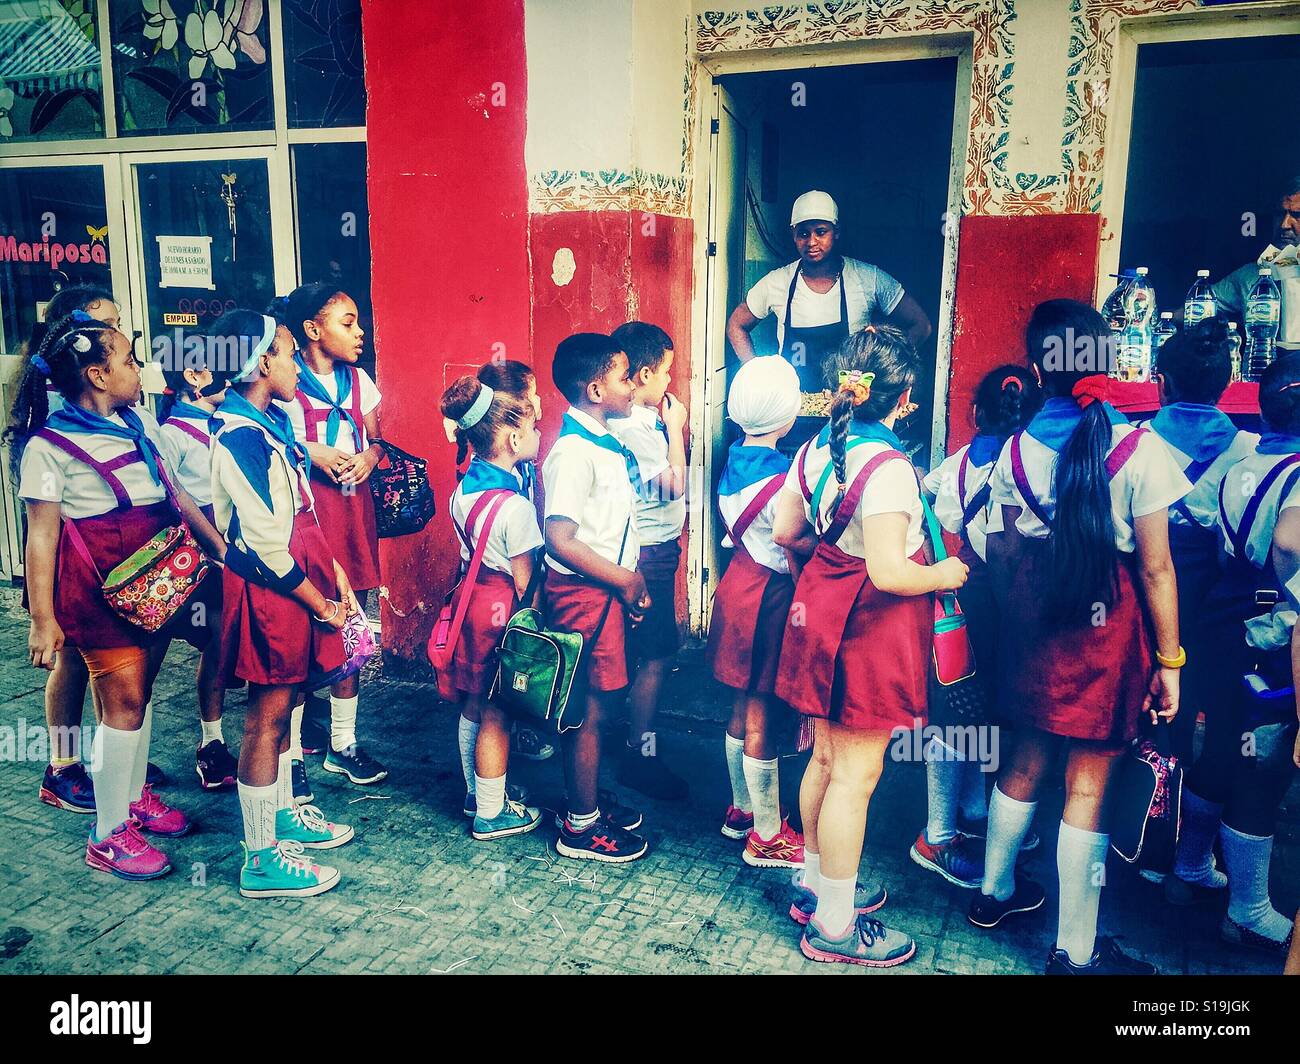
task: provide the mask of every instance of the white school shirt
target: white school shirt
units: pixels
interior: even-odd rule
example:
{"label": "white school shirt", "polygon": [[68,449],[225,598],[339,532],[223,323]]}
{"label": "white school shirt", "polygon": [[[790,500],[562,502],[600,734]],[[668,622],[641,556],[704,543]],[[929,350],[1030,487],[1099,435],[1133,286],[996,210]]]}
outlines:
{"label": "white school shirt", "polygon": [[[1254,454],[1260,435],[1239,429],[1231,445],[1201,474],[1181,502],[1197,525],[1205,529],[1216,529],[1219,522],[1218,493],[1221,482],[1229,469],[1244,458]],[[1160,438],[1184,473],[1191,462],[1191,458],[1167,440]],[[1189,521],[1180,508],[1170,510],[1170,523],[1187,526]]]}
{"label": "white school shirt", "polygon": [[[1246,621],[1246,642],[1262,650],[1276,650],[1288,645],[1300,605],[1300,571],[1283,571],[1277,567],[1282,557],[1274,555],[1274,567],[1285,598],[1269,614]],[[1279,515],[1284,510],[1300,506],[1300,479],[1283,499],[1282,492],[1291,473],[1289,468],[1279,475],[1261,501],[1246,547],[1246,560],[1260,570],[1267,564]],[[1288,456],[1284,454],[1263,454],[1253,453],[1232,466],[1223,478],[1222,495],[1224,513],[1231,528],[1238,529],[1251,496],[1273,467]],[[1224,549],[1229,556],[1235,557],[1235,546],[1227,528],[1223,528]]]}
{"label": "white school shirt", "polygon": [[[176,455],[175,468],[179,484],[194,500],[199,507],[212,505],[210,439],[209,445],[205,445],[177,426],[165,423],[160,424],[160,431],[164,439],[168,441]],[[173,412],[167,420],[177,419],[185,422],[210,437],[207,415],[201,420],[194,417],[183,417]]]}
{"label": "white school shirt", "polygon": [[[524,495],[515,493],[502,503],[492,526],[482,558],[483,565],[497,572],[512,575],[511,559],[534,551],[543,546],[543,539],[534,505]],[[484,491],[465,493],[463,480],[453,493],[450,505],[452,518],[458,527],[464,529],[472,545],[476,545],[493,503],[487,504],[480,513],[473,528],[465,527],[469,514]],[[463,567],[469,563],[471,555],[464,542],[460,543],[460,555]]]}
{"label": "white school shirt", "polygon": [[[1153,432],[1146,431],[1120,472],[1109,482],[1117,549],[1124,554],[1137,549],[1133,525],[1135,519],[1166,508],[1187,494],[1191,486],[1164,441]],[[1050,531],[1025,503],[1015,483],[1011,462],[1011,440],[1007,440],[990,477],[991,490],[986,523],[986,534],[1003,532],[1001,505],[1021,508],[1015,527],[1025,537],[1037,539],[1046,538]],[[1025,432],[1020,435],[1021,456],[1028,482],[1044,512],[1051,518],[1055,510],[1054,473],[1058,453]],[[1110,452],[1127,434],[1139,430],[1130,423],[1112,425]]]}
{"label": "white school shirt", "polygon": [[[877,468],[868,481],[854,516],[850,519],[836,546],[847,555],[865,559],[862,521],[867,517],[887,513],[903,513],[909,517],[904,551],[910,559],[925,543],[925,526],[919,486],[913,465],[907,458],[898,458],[886,462]],[[831,522],[838,486],[832,472],[820,501],[818,514],[813,517],[810,500],[806,500],[800,487],[799,472],[801,449],[787,475],[784,491],[796,493],[803,504],[805,517],[821,537]],[[888,443],[871,440],[848,449],[846,455],[846,491],[860,469],[874,456],[892,448]],[[816,437],[806,447],[805,476],[809,492],[814,494],[823,471],[830,462],[830,446],[818,446]]]}
{"label": "white school shirt", "polygon": [[[95,517],[116,510],[118,503],[113,491],[96,471],[44,439],[32,437],[24,448],[20,466],[19,497],[25,500],[60,503],[62,517],[72,519]],[[162,485],[154,482],[142,460],[114,470],[134,506],[147,506],[163,501],[167,495]],[[132,441],[108,434],[69,432],[61,433],[97,461],[108,462],[136,449]],[[145,432],[159,450],[168,473],[175,484],[177,457],[175,450],[161,432],[157,421],[147,409],[137,406],[133,409],[144,425]],[[108,419],[125,427],[125,422],[118,413]]]}
{"label": "white school shirt", "polygon": [[[784,550],[775,544],[773,537],[773,526],[780,492],[778,491],[758,513],[742,536],[744,548],[754,561],[780,574],[788,574],[790,570]],[[765,478],[732,494],[718,496],[719,510],[728,527],[734,525],[756,495],[765,488],[770,478]],[[729,534],[725,534],[721,545],[725,548],[734,548],[734,544]]]}
{"label": "white school shirt", "polygon": [[[363,368],[355,365],[360,395],[360,406],[363,418],[375,410],[381,402],[381,394],[372,379]],[[301,441],[307,441],[303,409],[296,398],[288,402],[275,400],[288,414],[296,436]],[[340,424],[338,436],[334,446],[344,454],[356,454],[357,448],[348,419],[340,415]],[[303,373],[310,373],[320,383],[326,394],[338,398],[333,372],[323,375],[306,368]],[[325,410],[329,407],[301,391],[307,402],[315,409]],[[357,426],[360,432],[364,449],[369,448],[370,442],[363,422]],[[343,408],[350,409],[352,396],[350,396]],[[320,435],[324,441],[324,423],[321,422]]]}
{"label": "white school shirt", "polygon": [[[622,454],[597,445],[575,434],[560,435],[543,463],[542,475],[545,493],[544,518],[563,517],[578,524],[577,538],[605,559],[630,570],[637,569],[640,547],[635,508],[638,501]],[[571,406],[565,414],[596,435],[608,435],[606,429],[584,412]],[[546,564],[559,573],[573,575],[571,570],[547,553]],[[619,549],[626,526],[627,532],[621,555]]]}
{"label": "white school shirt", "polygon": [[995,463],[991,461],[982,465],[969,464],[966,471],[964,496],[960,490],[960,466],[970,447],[967,443],[947,458],[924,478],[924,488],[934,497],[933,510],[942,527],[949,533],[960,535],[964,528],[972,550],[982,560],[986,560],[986,546],[987,534],[986,523],[987,507],[981,507],[972,517],[969,524],[963,525],[965,509],[989,480]]}
{"label": "white school shirt", "polygon": [[[846,257],[842,260],[849,333],[859,332],[873,321],[885,318],[894,311],[905,293],[901,284],[889,274],[872,264]],[[771,314],[775,316],[778,347],[783,343],[786,307],[792,280],[800,263],[796,261],[765,274],[747,293],[746,304],[751,313],[761,320]],[[840,280],[825,294],[814,293],[801,275],[790,311],[792,328],[807,328],[836,323],[840,320]]]}
{"label": "white school shirt", "polygon": [[685,498],[670,499],[652,482],[669,468],[669,445],[662,422],[656,410],[635,404],[628,418],[609,418],[609,429],[636,457],[643,486],[642,493],[637,505],[636,522],[642,545],[653,545],[677,540],[681,534],[685,519]]}

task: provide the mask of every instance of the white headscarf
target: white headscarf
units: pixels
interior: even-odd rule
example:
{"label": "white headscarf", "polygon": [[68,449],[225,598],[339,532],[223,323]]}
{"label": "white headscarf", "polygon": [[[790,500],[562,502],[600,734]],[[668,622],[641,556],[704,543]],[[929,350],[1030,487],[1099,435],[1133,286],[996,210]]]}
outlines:
{"label": "white headscarf", "polygon": [[728,417],[749,435],[764,435],[783,427],[797,416],[801,403],[800,383],[797,372],[787,359],[778,355],[756,357],[743,364],[733,377],[728,396]]}

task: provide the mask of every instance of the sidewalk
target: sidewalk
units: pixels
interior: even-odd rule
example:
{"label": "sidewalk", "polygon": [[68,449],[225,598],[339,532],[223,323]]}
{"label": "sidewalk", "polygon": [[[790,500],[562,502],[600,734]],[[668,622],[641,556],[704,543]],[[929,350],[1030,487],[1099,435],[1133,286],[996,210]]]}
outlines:
{"label": "sidewalk", "polygon": [[[729,796],[720,740],[727,699],[706,675],[699,652],[687,652],[664,701],[670,713],[660,732],[661,755],[692,781],[693,795],[682,807],[644,803],[650,856],[629,866],[612,866],[558,859],[550,820],[529,836],[476,844],[459,809],[463,795],[453,710],[438,704],[431,685],[371,677],[362,689],[361,738],[390,767],[390,779],[373,788],[355,788],[310,765],[317,801],[328,817],[356,826],[356,841],[323,857],[343,871],[342,886],[314,900],[250,901],[237,894],[241,823],[236,795],[201,793],[192,766],[198,731],[192,691],[194,653],[177,644],[157,685],[151,758],[172,777],[164,796],[198,820],[197,832],[164,845],[177,871],[164,880],[133,885],[93,872],[82,861],[92,818],[53,810],[36,800],[44,762],[18,760],[0,774],[0,812],[8,827],[0,854],[0,973],[462,972],[593,973],[848,973],[850,966],[812,964],[799,954],[784,871],[751,869],[717,827]],[[893,973],[1040,973],[1054,934],[1055,833],[1062,798],[1059,785],[1042,801],[1036,825],[1044,837],[1026,867],[1050,892],[1046,908],[998,932],[980,932],[965,920],[969,896],[911,863],[907,851],[924,817],[924,778],[918,764],[889,764],[872,806],[862,877],[883,880],[891,896],[880,916],[918,939],[917,956]],[[1221,945],[1214,913],[1165,908],[1160,892],[1112,859],[1101,918],[1103,932],[1124,936],[1124,949],[1156,963],[1164,973],[1279,972],[1280,962]],[[14,590],[0,594],[0,728],[43,724],[43,675],[26,665],[27,623]],[[1300,902],[1299,787],[1284,811],[1273,868],[1274,900],[1288,913]],[[511,779],[529,786],[535,802],[554,808],[562,791],[558,760],[511,767]],[[243,694],[229,698],[225,734],[235,748],[242,728]],[[794,804],[801,758],[783,759],[783,790]]]}

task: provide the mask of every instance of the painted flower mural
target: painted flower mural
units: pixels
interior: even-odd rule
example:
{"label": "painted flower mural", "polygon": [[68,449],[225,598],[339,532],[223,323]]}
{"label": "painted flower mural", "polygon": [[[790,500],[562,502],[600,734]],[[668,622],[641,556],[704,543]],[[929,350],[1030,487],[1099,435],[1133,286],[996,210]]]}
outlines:
{"label": "painted flower mural", "polygon": [[[187,17],[184,30],[185,42],[192,54],[188,64],[188,72],[191,79],[197,80],[203,77],[210,61],[214,67],[223,70],[233,70],[236,65],[235,56],[227,40],[227,27],[220,14],[214,8],[203,12],[191,12]],[[227,2],[227,11],[232,6]]]}
{"label": "painted flower mural", "polygon": [[157,50],[170,50],[175,47],[179,38],[179,22],[169,0],[142,0],[145,18],[143,30],[143,36],[147,39],[157,41]]}

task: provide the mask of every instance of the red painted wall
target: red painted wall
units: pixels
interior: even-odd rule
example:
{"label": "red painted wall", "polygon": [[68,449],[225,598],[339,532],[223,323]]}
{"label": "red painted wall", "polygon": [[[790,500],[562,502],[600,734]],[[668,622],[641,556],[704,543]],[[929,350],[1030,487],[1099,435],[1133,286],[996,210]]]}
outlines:
{"label": "red painted wall", "polygon": [[[490,358],[497,343],[508,357],[529,358],[530,320],[527,189],[524,155],[527,92],[523,0],[485,0],[458,6],[454,20],[429,20],[429,0],[362,0],[367,87],[368,175],[376,360],[384,435],[400,446],[429,458],[439,513],[422,534],[381,542],[381,569],[394,605],[413,614],[403,620],[386,607],[382,616],[385,645],[401,657],[423,661],[423,645],[455,568],[456,554],[446,503],[455,485],[452,450],[444,438],[438,406],[442,388],[466,366],[475,367]],[[494,106],[493,93],[504,89],[505,106]]]}
{"label": "red painted wall", "polygon": [[967,442],[975,432],[971,410],[974,393],[983,375],[1001,363],[1025,363],[1024,330],[1034,306],[1050,298],[1072,298],[1092,303],[1097,282],[1100,216],[1091,214],[1012,217],[968,217],[961,220],[949,393],[948,453]]}

